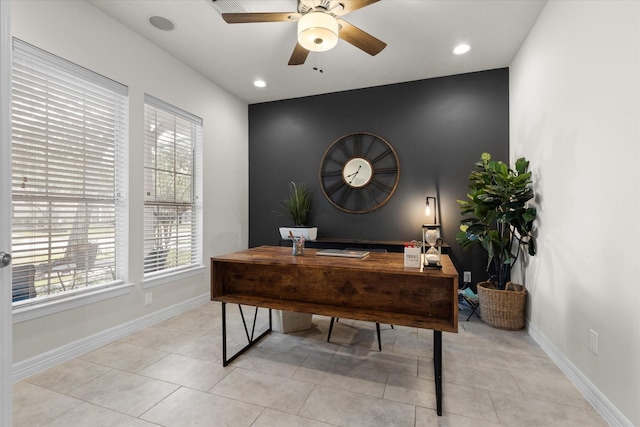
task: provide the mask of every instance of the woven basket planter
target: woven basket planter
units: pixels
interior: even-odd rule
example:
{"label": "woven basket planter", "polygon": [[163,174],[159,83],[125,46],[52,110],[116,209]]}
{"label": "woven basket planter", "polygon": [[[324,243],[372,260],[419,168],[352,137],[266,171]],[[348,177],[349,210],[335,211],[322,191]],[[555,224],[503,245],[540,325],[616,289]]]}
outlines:
{"label": "woven basket planter", "polygon": [[506,330],[518,330],[523,328],[525,323],[525,306],[527,290],[524,286],[508,282],[505,290],[497,290],[493,282],[481,282],[477,284],[477,292],[479,299],[481,315],[483,321],[493,327]]}

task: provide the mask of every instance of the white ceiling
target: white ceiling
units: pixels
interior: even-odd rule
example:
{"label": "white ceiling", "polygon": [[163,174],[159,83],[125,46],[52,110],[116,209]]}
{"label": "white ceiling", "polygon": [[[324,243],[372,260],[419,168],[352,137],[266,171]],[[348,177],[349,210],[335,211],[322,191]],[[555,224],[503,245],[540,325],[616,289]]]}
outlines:
{"label": "white ceiling", "polygon": [[[324,53],[311,53],[303,66],[287,66],[296,41],[296,22],[226,24],[218,10],[239,6],[250,12],[294,12],[297,7],[297,0],[217,0],[218,8],[209,0],[86,0],[90,3],[248,103],[257,103],[376,86],[505,67],[509,65],[545,4],[545,0],[383,0],[346,15],[342,18],[387,43],[387,48],[373,57],[341,40],[336,48]],[[175,30],[168,32],[155,29],[147,20],[156,14],[175,22]],[[452,47],[463,41],[473,47],[469,53],[459,56],[451,54]],[[269,86],[260,89],[252,86],[255,79],[264,79]],[[313,70],[314,65],[323,69],[323,73]]]}

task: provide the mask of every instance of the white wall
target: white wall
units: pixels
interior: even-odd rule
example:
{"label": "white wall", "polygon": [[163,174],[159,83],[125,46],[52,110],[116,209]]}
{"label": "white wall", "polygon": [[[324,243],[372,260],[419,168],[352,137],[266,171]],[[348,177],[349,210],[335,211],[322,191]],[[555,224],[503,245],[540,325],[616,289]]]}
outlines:
{"label": "white wall", "polygon": [[[549,1],[510,67],[510,151],[512,160],[523,155],[531,161],[537,192],[539,254],[531,260],[525,272],[526,285],[530,292],[528,320],[530,333],[567,368],[586,390],[596,391],[591,399],[602,412],[610,411],[608,420],[613,424],[640,426],[640,214],[640,62],[640,1]],[[590,329],[598,332],[599,354],[595,355],[589,349]]]}
{"label": "white wall", "polygon": [[[208,260],[211,256],[246,248],[248,237],[248,105],[238,99],[84,1],[20,1],[11,3],[12,35],[36,46],[129,86],[130,110],[130,242],[129,273],[131,281],[136,285],[132,293],[97,303],[14,325],[14,363],[36,356],[172,306],[207,295],[209,291]],[[143,250],[141,235],[143,216],[142,193],[143,167],[143,98],[145,92],[202,118],[204,123],[204,268],[200,275],[152,288],[154,304],[144,307],[144,291],[140,284],[142,278]]]}

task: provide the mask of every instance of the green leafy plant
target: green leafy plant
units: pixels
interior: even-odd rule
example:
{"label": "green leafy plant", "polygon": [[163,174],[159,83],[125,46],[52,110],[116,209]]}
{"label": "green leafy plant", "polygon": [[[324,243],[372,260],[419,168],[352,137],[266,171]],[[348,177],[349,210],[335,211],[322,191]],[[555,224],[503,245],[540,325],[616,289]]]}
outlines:
{"label": "green leafy plant", "polygon": [[498,289],[504,289],[510,278],[511,270],[522,251],[526,250],[533,257],[536,253],[536,242],[533,232],[533,224],[537,214],[535,207],[529,207],[527,202],[534,197],[531,174],[528,170],[529,162],[524,158],[519,158],[516,162],[514,170],[501,161],[492,161],[489,153],[483,153],[480,160],[474,164],[478,169],[471,172],[469,178],[467,200],[458,200],[462,216],[460,231],[455,239],[466,250],[479,243],[488,253],[487,271],[491,274],[492,270],[497,280]]}
{"label": "green leafy plant", "polygon": [[313,193],[305,183],[296,183],[292,181],[290,184],[290,191],[288,199],[281,200],[281,204],[285,212],[289,214],[296,226],[305,226],[311,211]]}

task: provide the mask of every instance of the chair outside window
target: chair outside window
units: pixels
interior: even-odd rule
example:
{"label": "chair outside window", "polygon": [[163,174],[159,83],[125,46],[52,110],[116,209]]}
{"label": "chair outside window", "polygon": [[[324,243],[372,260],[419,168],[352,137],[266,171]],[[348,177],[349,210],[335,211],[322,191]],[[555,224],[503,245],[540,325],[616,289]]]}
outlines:
{"label": "chair outside window", "polygon": [[[51,272],[55,272],[64,291],[68,286],[71,290],[77,285],[78,281],[84,279],[85,284],[89,282],[89,274],[94,268],[96,261],[99,243],[94,242],[90,242],[83,240],[70,240],[63,257],[51,264],[50,268]],[[65,284],[64,278],[70,277],[69,282]]]}

